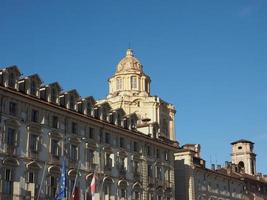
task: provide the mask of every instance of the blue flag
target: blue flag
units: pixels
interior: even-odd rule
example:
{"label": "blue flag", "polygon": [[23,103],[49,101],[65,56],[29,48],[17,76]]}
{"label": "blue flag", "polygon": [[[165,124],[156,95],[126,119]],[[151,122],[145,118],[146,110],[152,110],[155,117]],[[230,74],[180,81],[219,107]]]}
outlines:
{"label": "blue flag", "polygon": [[65,192],[66,176],[65,161],[64,159],[63,162],[61,169],[61,173],[59,181],[59,186],[57,190],[57,192],[55,196],[55,199],[53,200],[60,200],[65,197]]}

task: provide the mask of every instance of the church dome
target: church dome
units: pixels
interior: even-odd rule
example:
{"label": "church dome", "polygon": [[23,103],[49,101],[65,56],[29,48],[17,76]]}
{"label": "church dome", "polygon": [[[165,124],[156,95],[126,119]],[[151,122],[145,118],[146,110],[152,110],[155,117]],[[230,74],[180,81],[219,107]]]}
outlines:
{"label": "church dome", "polygon": [[143,68],[140,62],[137,58],[134,57],[134,54],[132,49],[127,49],[126,54],[126,56],[118,63],[116,73],[134,72],[138,72],[143,73]]}

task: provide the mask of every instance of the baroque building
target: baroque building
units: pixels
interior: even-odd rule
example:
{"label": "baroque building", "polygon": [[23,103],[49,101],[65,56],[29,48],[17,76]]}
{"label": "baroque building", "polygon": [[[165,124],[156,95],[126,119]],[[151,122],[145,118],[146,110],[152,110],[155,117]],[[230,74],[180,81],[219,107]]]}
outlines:
{"label": "baroque building", "polygon": [[241,139],[232,143],[232,162],[225,162],[225,166],[217,165],[212,164],[211,169],[207,168],[205,164],[205,160],[202,159],[200,155],[200,144],[187,144],[180,148],[178,152],[175,155],[175,191],[176,193],[175,198],[185,200],[239,200],[263,200],[267,199],[267,177],[255,172],[256,157],[253,151],[253,142]]}
{"label": "baroque building", "polygon": [[114,111],[121,108],[124,110],[125,114],[130,116],[133,115],[137,117],[137,122],[136,126],[137,130],[157,138],[168,139],[175,141],[175,132],[174,119],[176,110],[174,106],[166,102],[157,96],[151,96],[150,91],[151,85],[150,87],[151,80],[149,76],[144,73],[143,67],[139,60],[134,56],[132,49],[128,49],[124,58],[118,63],[115,74],[108,80],[109,86],[109,93],[106,99],[98,101],[98,104],[108,103]]}
{"label": "baroque building", "polygon": [[4,67],[0,72],[0,199],[53,199],[57,190],[62,160],[66,158],[67,179],[66,184],[66,198],[70,197],[74,186],[78,168],[81,176],[77,180],[81,199],[86,199],[90,191],[89,187],[94,173],[96,177],[96,190],[95,199],[113,199],[174,200],[175,189],[174,184],[174,153],[178,148],[178,144],[175,140],[174,125],[175,107],[156,97],[150,96],[150,78],[144,74],[141,64],[133,55],[132,50],[127,50],[127,55],[119,64],[115,75],[109,79],[109,94],[107,99],[97,101],[91,96],[81,98],[77,90],[62,91],[62,88],[58,82],[44,84],[38,74],[23,77],[17,66]]}

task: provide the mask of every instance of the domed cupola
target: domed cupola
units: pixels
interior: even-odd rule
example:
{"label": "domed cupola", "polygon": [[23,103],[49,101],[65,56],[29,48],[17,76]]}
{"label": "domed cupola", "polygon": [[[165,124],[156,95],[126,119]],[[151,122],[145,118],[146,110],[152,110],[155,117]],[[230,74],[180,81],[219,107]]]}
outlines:
{"label": "domed cupola", "polygon": [[143,70],[143,67],[139,60],[135,57],[132,49],[127,49],[125,57],[118,63],[115,74],[109,79],[109,93],[108,98],[120,95],[125,96],[150,96],[150,77],[145,74]]}
{"label": "domed cupola", "polygon": [[118,73],[122,73],[135,72],[143,73],[143,68],[140,62],[137,58],[134,57],[134,54],[132,49],[127,49],[126,54],[126,56],[118,63],[117,67],[116,74]]}

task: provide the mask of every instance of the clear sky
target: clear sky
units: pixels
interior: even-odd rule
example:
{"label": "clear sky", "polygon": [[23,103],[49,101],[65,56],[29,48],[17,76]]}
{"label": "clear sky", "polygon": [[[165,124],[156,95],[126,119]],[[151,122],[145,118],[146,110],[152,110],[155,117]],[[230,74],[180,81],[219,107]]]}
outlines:
{"label": "clear sky", "polygon": [[136,55],[142,63],[145,71],[152,78],[152,94],[157,95],[166,101],[175,104],[177,109],[176,118],[176,131],[177,139],[181,144],[190,143],[200,143],[202,147],[202,155],[210,168],[210,162],[220,164],[230,159],[231,148],[230,143],[241,138],[255,141],[255,150],[257,154],[257,170],[267,174],[267,36],[267,0],[211,0],[207,1],[175,0],[106,0],[77,0],[73,1],[61,0],[47,0],[43,1],[29,0],[0,0],[0,67],[15,64],[19,67],[24,75],[38,73],[46,84],[57,80],[65,90],[76,88],[82,96],[93,95],[96,99],[104,98],[108,91],[107,79],[115,72],[115,68],[129,46],[134,49]]}

